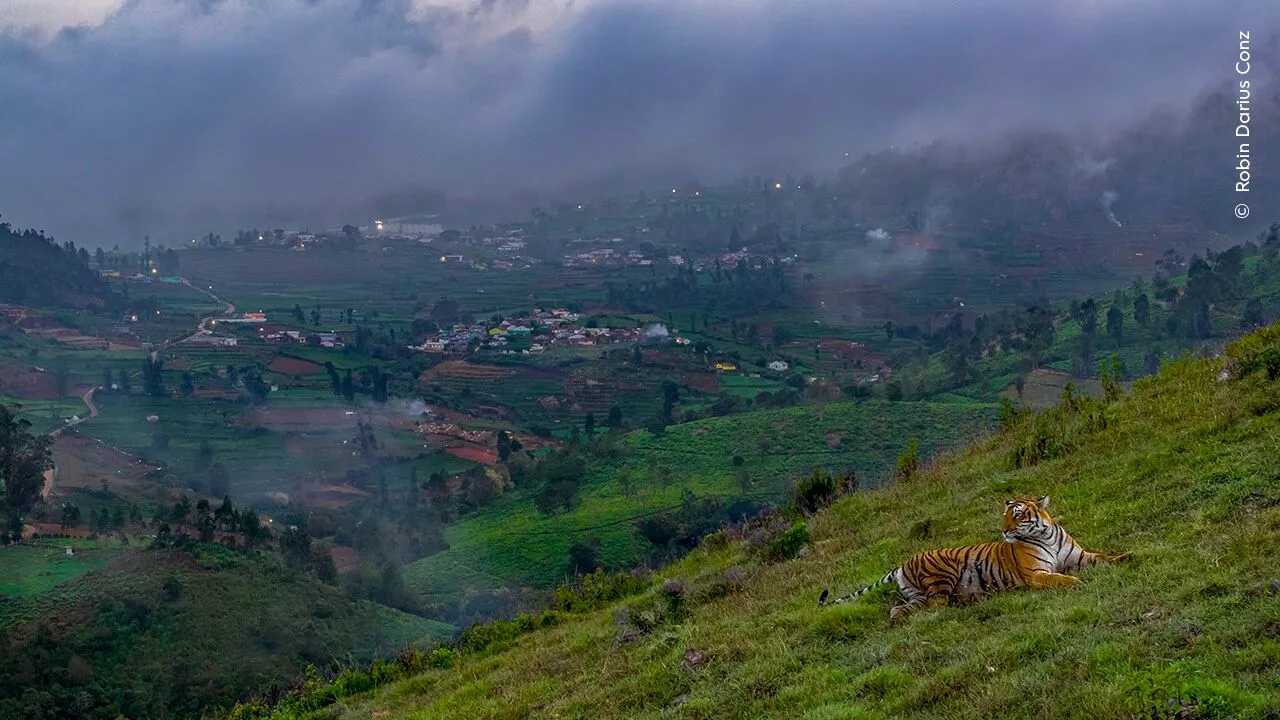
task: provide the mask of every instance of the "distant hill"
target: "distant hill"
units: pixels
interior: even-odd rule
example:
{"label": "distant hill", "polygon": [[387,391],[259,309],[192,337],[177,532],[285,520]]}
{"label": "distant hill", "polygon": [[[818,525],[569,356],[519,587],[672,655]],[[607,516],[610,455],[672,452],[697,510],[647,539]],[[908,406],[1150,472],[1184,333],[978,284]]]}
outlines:
{"label": "distant hill", "polygon": [[13,574],[0,579],[0,718],[199,718],[204,709],[226,706],[248,693],[293,680],[311,663],[324,669],[332,659],[369,661],[376,653],[391,654],[408,643],[446,639],[455,628],[365,601],[351,602],[337,589],[263,559],[244,556],[213,545],[198,546],[192,554],[177,550],[146,550],[78,540],[47,539],[4,548],[6,568]]}
{"label": "distant hill", "polygon": [[59,244],[39,231],[29,229],[19,231],[0,221],[0,302],[38,307],[66,307],[83,309],[92,305],[107,306],[110,299],[107,284],[89,265],[90,255],[84,248],[77,249],[73,243]]}
{"label": "distant hill", "polygon": [[[604,601],[467,632],[457,654],[443,650],[415,662],[378,668],[390,687],[373,693],[371,674],[352,674],[286,701],[271,715],[262,704],[243,708],[240,718],[517,717],[661,718],[1026,718],[1029,714],[1069,718],[1273,718],[1280,714],[1280,573],[1273,559],[1280,550],[1280,473],[1273,459],[1280,427],[1280,326],[1272,326],[1229,346],[1224,357],[1173,362],[1112,400],[1074,397],[1044,413],[1010,417],[1003,431],[907,479],[849,497],[805,519],[807,533],[789,524],[713,536],[695,553],[634,588],[629,579],[591,581],[581,593]],[[883,588],[845,605],[820,609],[816,600],[825,587],[840,595],[869,584],[917,551],[997,540],[1006,499],[1050,495],[1050,511],[1083,546],[1096,552],[1133,554],[1130,564],[1085,569],[1075,590],[1009,591],[971,605],[921,610],[899,625],[889,620],[893,591]],[[787,539],[791,561],[756,550],[777,547]]]}

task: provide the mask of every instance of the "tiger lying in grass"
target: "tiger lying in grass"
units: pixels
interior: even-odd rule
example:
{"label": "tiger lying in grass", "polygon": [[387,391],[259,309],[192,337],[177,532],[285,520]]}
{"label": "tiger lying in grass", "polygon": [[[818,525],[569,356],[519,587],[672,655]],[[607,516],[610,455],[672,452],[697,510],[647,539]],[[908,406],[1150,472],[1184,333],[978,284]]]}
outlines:
{"label": "tiger lying in grass", "polygon": [[832,605],[850,601],[891,580],[897,582],[903,601],[891,610],[890,619],[898,619],[921,607],[946,605],[954,600],[971,601],[1003,589],[1028,587],[1034,589],[1078,586],[1080,580],[1064,573],[1100,563],[1120,563],[1129,560],[1129,554],[1114,556],[1087,552],[1046,513],[1050,497],[1045,496],[1035,500],[1007,500],[1002,524],[1003,541],[964,547],[939,549],[919,553],[869,587],[828,602],[829,590],[823,590],[818,606]]}

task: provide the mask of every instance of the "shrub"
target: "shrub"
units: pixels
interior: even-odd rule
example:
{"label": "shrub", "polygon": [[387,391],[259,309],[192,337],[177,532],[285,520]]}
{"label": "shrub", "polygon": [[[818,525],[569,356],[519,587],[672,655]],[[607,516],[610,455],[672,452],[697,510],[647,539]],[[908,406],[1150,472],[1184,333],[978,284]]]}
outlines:
{"label": "shrub", "polygon": [[1231,375],[1237,379],[1241,379],[1260,370],[1265,370],[1270,380],[1274,380],[1280,377],[1280,322],[1245,336],[1226,346],[1225,353],[1228,358]]}
{"label": "shrub", "polygon": [[898,457],[897,468],[895,472],[895,479],[901,482],[909,480],[917,473],[921,460],[918,447],[918,441],[913,437],[909,442],[907,450]]}
{"label": "shrub", "polygon": [[811,514],[829,505],[840,497],[857,489],[858,483],[856,475],[851,471],[842,476],[838,477],[820,468],[815,468],[811,474],[797,481],[791,493],[791,501],[797,510],[807,514]]}
{"label": "shrub", "polygon": [[810,539],[806,524],[802,522],[798,522],[781,535],[764,546],[761,554],[767,561],[774,562],[788,560],[796,557],[799,553],[808,543]]}

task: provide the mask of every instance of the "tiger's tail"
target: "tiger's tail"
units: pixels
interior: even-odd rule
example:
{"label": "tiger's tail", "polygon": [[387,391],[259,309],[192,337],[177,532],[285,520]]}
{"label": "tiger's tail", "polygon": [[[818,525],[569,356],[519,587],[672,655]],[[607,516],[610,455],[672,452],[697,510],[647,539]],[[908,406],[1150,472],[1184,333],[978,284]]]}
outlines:
{"label": "tiger's tail", "polygon": [[819,607],[844,603],[853,600],[866,593],[892,580],[895,580],[901,568],[896,568],[874,583],[862,589],[828,602],[827,598],[829,594],[829,589],[824,589],[820,596],[818,603]]}

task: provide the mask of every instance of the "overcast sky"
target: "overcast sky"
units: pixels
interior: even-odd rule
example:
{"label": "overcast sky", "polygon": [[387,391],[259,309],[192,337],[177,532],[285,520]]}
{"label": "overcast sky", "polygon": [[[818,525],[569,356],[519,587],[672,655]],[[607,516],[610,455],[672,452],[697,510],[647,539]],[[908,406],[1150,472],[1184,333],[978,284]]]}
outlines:
{"label": "overcast sky", "polygon": [[825,173],[853,154],[895,143],[1041,127],[1076,128],[1138,119],[1160,104],[1179,106],[1211,85],[1232,82],[1238,30],[1249,29],[1257,42],[1280,26],[1280,3],[1265,0],[514,0],[0,0],[0,213],[15,224],[36,226],[91,246],[132,235],[256,225],[330,221],[380,192],[433,187],[461,196],[531,187],[547,193],[559,184],[612,169],[687,164],[706,180],[770,166]]}

